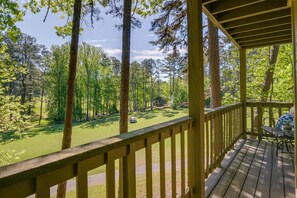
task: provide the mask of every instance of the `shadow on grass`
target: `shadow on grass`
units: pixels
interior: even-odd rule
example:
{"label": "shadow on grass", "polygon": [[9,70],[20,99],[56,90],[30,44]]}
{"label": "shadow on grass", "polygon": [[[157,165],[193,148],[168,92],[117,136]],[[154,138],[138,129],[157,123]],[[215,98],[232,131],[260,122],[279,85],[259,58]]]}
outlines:
{"label": "shadow on grass", "polygon": [[119,114],[115,114],[117,115],[105,116],[107,117],[102,117],[98,119],[86,122],[79,127],[83,128],[94,128],[100,126],[109,126],[114,124],[115,123],[119,122]]}
{"label": "shadow on grass", "polygon": [[162,113],[163,116],[166,117],[172,117],[180,112],[176,110],[164,110]]}
{"label": "shadow on grass", "polygon": [[155,117],[157,117],[156,113],[155,113],[152,111],[148,112],[139,112],[133,113],[133,117],[134,116],[137,118],[151,119]]}
{"label": "shadow on grass", "polygon": [[13,141],[21,139],[27,136],[27,134],[26,133],[22,133],[20,134],[12,131],[8,131],[10,132],[0,133],[0,143],[5,144],[10,142]]}

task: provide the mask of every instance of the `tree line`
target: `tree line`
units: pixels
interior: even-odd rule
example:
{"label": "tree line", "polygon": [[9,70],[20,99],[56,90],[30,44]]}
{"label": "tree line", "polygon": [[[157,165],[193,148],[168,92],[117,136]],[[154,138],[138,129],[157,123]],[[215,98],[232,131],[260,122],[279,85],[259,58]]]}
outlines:
{"label": "tree line", "polygon": [[[55,122],[62,122],[65,116],[65,112],[70,44],[66,43],[62,45],[55,45],[48,49],[44,46],[37,43],[36,39],[26,34],[21,34],[17,42],[13,42],[8,36],[4,36],[3,43],[7,48],[5,51],[12,65],[13,77],[9,83],[5,83],[2,87],[6,90],[4,94],[18,99],[24,110],[23,115],[30,116],[40,119],[44,118],[43,111],[46,110],[48,119]],[[91,120],[106,114],[118,113],[121,62],[115,57],[109,57],[102,48],[93,46],[86,43],[81,43],[78,48],[78,56],[77,79],[75,83],[75,99],[73,114],[74,121]],[[175,108],[183,102],[187,102],[187,82],[184,71],[187,64],[185,56],[178,54],[170,54],[163,60],[146,59],[140,62],[132,61],[131,66],[129,89],[129,111],[142,111],[153,110],[157,102],[157,106],[161,106],[168,102]],[[32,110],[39,105],[40,111]],[[165,101],[161,104],[158,103],[159,98]]]}
{"label": "tree line", "polygon": [[[7,59],[12,65],[9,80],[1,85],[5,95],[10,97],[10,100],[18,100],[23,109],[22,116],[34,116],[42,119],[42,108],[46,108],[49,120],[59,122],[64,120],[65,112],[68,70],[67,66],[69,59],[70,46],[68,42],[59,46],[53,46],[49,49],[37,43],[36,39],[26,34],[22,34],[16,43],[5,35],[3,41],[6,47]],[[73,114],[74,120],[78,121],[94,119],[103,115],[117,113],[119,105],[120,69],[122,64],[117,58],[108,56],[103,49],[83,42],[79,47],[77,77],[75,84],[75,104]],[[178,53],[170,53],[162,60],[145,59],[141,62],[133,61],[130,65],[129,111],[140,111],[153,110],[158,102],[158,98],[162,98],[175,108],[188,100],[186,72],[187,66],[186,56]],[[239,62],[237,50],[232,45],[228,45],[221,52],[220,60],[221,64],[221,94],[224,104],[239,100],[238,90]],[[268,48],[248,50],[249,59],[247,63],[248,81],[248,99],[257,100],[261,92],[261,85],[265,75],[269,52]],[[273,100],[286,101],[292,94],[279,87],[284,86],[292,90],[292,83],[289,78],[291,74],[290,70],[291,58],[289,45],[282,45],[280,51],[279,59],[276,67],[280,72],[275,73]],[[210,72],[206,67],[205,71],[206,81],[205,103],[209,106],[210,90]],[[35,103],[40,101],[40,110],[33,112]],[[227,45],[221,37],[222,45]]]}

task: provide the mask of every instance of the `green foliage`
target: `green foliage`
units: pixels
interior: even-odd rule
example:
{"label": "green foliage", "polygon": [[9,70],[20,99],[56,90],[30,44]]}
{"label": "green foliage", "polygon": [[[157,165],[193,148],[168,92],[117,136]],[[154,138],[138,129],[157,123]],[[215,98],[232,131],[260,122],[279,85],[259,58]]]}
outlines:
{"label": "green foliage", "polygon": [[4,150],[0,150],[0,166],[3,166],[8,165],[14,162],[15,161],[20,161],[21,157],[20,157],[24,152],[25,154],[25,150],[19,151],[8,149]]}
{"label": "green foliage", "polygon": [[272,96],[273,100],[277,101],[286,102],[292,102],[293,100],[293,93],[294,95],[293,88],[293,82],[292,77],[293,79],[292,66],[293,59],[292,54],[292,45],[286,44],[288,45],[281,45],[276,65],[275,64],[275,69],[273,85],[273,92]]}
{"label": "green foliage", "polygon": [[[34,13],[40,12],[41,10],[46,8],[47,9],[47,13],[44,19],[44,21],[45,21],[48,14],[50,13],[59,14],[61,19],[65,21],[65,25],[63,26],[55,26],[56,32],[58,36],[67,37],[65,36],[70,36],[72,31],[72,23],[74,0],[60,1],[54,1],[34,0],[30,0],[30,1],[25,2],[24,7]],[[96,3],[95,1],[83,0],[82,3],[82,20],[83,22],[84,18],[90,14],[91,18],[90,20],[93,26],[93,19],[98,20],[100,19],[99,15],[100,11],[98,7],[96,7]],[[79,32],[83,31],[82,27]]]}
{"label": "green foliage", "polygon": [[186,5],[186,1],[174,0],[172,1],[167,1],[161,4],[158,0],[156,3],[151,3],[152,7],[158,12],[158,16],[152,23],[152,30],[154,31],[158,38],[156,41],[150,42],[154,45],[158,45],[162,49],[166,51],[172,50],[176,50],[187,46],[187,22],[186,18],[187,14]]}
{"label": "green foliage", "polygon": [[[11,63],[9,54],[6,53],[6,46],[3,44],[0,48],[0,93],[0,142],[9,142],[26,136],[25,130],[27,129],[30,123],[29,117],[24,114],[25,106],[20,104],[20,98],[8,94],[8,89],[7,84],[10,84],[15,78],[16,80],[15,73],[17,70],[9,63]],[[15,160],[25,151],[19,152],[10,149],[0,150],[0,166],[9,164],[13,160]],[[5,138],[8,136],[10,138]]]}
{"label": "green foliage", "polygon": [[[15,1],[7,0],[1,0],[0,3],[0,34],[7,33],[9,37],[15,41],[16,41],[19,34],[20,33],[18,28],[15,26],[16,22],[23,20],[24,12],[19,9],[19,3]],[[1,41],[1,37],[0,39]]]}
{"label": "green foliage", "polygon": [[20,103],[20,98],[9,94],[8,85],[13,82],[16,78],[15,74],[18,68],[14,68],[11,64],[10,57],[6,52],[6,48],[4,44],[0,49],[0,55],[1,59],[0,64],[0,134],[2,133],[9,132],[13,133],[15,137],[19,138],[24,136],[24,132],[29,124],[29,120],[28,116],[26,116],[24,111],[26,106]]}
{"label": "green foliage", "polygon": [[[77,78],[75,86],[75,104],[73,114],[74,120],[79,121],[93,119],[100,114],[113,113],[117,113],[117,107],[119,96],[119,80],[118,71],[119,61],[114,58],[108,58],[102,49],[85,43],[82,43],[79,47],[78,57]],[[64,120],[65,104],[67,86],[69,50],[69,44],[65,44],[61,46],[52,46],[52,54],[51,63],[47,72],[48,84],[50,85],[46,87],[48,95],[48,103],[49,119],[56,122],[60,122]]]}
{"label": "green foliage", "polygon": [[67,79],[68,75],[67,73],[68,69],[69,53],[69,43],[59,46],[52,46],[51,50],[52,52],[51,63],[45,77],[49,78],[48,79],[48,86],[46,87],[48,95],[48,111],[49,111],[48,115],[50,120],[57,121],[64,121],[64,116],[66,101]]}
{"label": "green foliage", "polygon": [[[268,94],[272,101],[285,102],[291,102],[293,98],[292,64],[292,46],[289,44],[285,44],[280,46],[277,62],[274,68],[273,84]],[[269,59],[269,47],[260,48],[247,50],[247,101],[260,101],[262,94],[262,88],[265,76],[267,70],[271,69],[268,63]],[[239,59],[238,50],[231,46],[225,49],[221,56],[222,87],[223,93],[223,104],[228,104],[240,101],[239,100]]]}

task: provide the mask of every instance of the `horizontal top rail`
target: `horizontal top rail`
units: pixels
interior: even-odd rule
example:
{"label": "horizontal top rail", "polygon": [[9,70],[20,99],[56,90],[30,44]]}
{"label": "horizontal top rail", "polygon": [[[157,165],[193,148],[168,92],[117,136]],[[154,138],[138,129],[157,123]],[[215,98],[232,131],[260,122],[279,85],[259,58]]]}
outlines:
{"label": "horizontal top rail", "polygon": [[208,116],[218,113],[218,112],[230,109],[237,108],[242,106],[242,103],[240,102],[232,104],[229,105],[226,105],[211,109],[207,112],[206,111],[205,115]]}
{"label": "horizontal top rail", "polygon": [[16,183],[51,171],[64,167],[68,165],[72,165],[81,161],[107,152],[121,147],[126,146],[132,143],[152,136],[181,125],[193,121],[192,117],[184,117],[166,122],[127,133],[111,137],[101,140],[89,143],[43,156],[6,166],[0,168],[0,187],[2,187]]}
{"label": "horizontal top rail", "polygon": [[251,105],[255,106],[270,107],[270,106],[281,107],[288,107],[288,108],[294,105],[293,104],[292,102],[247,102],[246,105],[249,106],[253,106]]}

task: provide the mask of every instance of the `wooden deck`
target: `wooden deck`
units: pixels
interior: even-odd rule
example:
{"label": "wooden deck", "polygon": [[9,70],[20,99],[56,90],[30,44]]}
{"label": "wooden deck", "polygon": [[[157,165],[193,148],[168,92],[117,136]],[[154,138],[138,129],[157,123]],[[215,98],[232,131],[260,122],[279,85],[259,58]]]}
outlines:
{"label": "wooden deck", "polygon": [[236,146],[236,149],[232,151],[227,155],[222,163],[222,167],[215,170],[208,178],[206,182],[206,197],[228,197],[232,198],[239,197],[269,197],[273,198],[290,197],[295,197],[294,178],[294,167],[293,154],[279,152],[278,156],[276,156],[276,146],[267,141],[262,141],[258,144],[258,140],[248,139],[246,141],[240,140]]}

